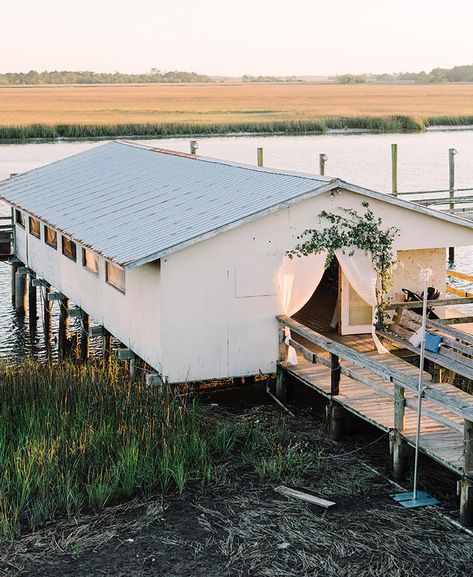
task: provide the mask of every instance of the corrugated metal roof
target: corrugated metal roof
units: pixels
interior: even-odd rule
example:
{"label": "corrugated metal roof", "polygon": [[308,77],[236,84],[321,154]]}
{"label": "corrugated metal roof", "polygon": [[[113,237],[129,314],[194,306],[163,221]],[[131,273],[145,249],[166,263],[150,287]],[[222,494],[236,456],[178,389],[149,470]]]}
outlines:
{"label": "corrugated metal roof", "polygon": [[283,203],[328,186],[333,180],[247,166],[119,142],[111,142],[12,178],[0,183],[0,198],[20,208],[114,262],[129,268],[158,257],[224,228],[277,208]]}
{"label": "corrugated metal roof", "polygon": [[466,227],[473,228],[473,221],[422,206],[388,195],[346,183],[341,180],[255,167],[137,145],[125,142],[111,142],[12,178],[0,183],[0,198],[36,217],[80,243],[125,268],[131,268],[158,258],[201,240],[305,198],[339,187]]}

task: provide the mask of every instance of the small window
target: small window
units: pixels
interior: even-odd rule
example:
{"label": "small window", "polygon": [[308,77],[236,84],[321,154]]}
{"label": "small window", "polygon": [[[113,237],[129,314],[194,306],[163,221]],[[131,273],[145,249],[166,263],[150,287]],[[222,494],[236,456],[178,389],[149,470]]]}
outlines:
{"label": "small window", "polygon": [[53,229],[47,226],[44,226],[44,239],[46,244],[55,249],[57,249],[57,232]]}
{"label": "small window", "polygon": [[84,267],[93,272],[98,274],[99,270],[99,259],[98,255],[89,250],[82,248],[82,263]]}
{"label": "small window", "polygon": [[29,233],[38,238],[40,238],[40,221],[32,217],[29,217]]}
{"label": "small window", "polygon": [[62,236],[62,254],[74,261],[76,261],[76,244],[71,240],[66,237]]}
{"label": "small window", "polygon": [[16,209],[15,211],[15,215],[16,223],[24,228],[25,227],[23,215],[21,211]]}
{"label": "small window", "polygon": [[113,286],[123,292],[125,292],[125,271],[122,269],[108,262],[106,264],[106,281]]}

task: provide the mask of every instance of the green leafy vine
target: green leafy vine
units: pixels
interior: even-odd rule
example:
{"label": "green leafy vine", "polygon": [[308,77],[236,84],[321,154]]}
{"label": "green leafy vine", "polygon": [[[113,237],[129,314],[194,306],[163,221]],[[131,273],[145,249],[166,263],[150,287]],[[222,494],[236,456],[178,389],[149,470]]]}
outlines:
{"label": "green leafy vine", "polygon": [[329,225],[321,229],[306,229],[298,238],[301,242],[292,250],[286,252],[289,258],[305,256],[327,251],[326,267],[330,266],[337,250],[348,251],[349,256],[353,255],[355,249],[359,249],[371,255],[373,266],[381,281],[377,290],[377,304],[376,326],[381,329],[385,324],[385,308],[388,303],[387,294],[391,282],[392,266],[395,261],[393,246],[394,241],[399,232],[396,227],[382,228],[382,219],[376,216],[370,208],[368,202],[361,202],[366,211],[360,216],[356,210],[349,208],[340,208],[340,214],[324,211],[320,212],[318,216],[320,221],[328,221]]}

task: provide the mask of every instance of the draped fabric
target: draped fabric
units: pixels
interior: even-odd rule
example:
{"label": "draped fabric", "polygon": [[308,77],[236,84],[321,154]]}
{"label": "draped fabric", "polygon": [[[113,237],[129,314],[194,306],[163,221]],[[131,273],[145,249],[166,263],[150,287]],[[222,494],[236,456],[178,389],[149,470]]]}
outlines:
{"label": "draped fabric", "polygon": [[[309,300],[321,281],[325,270],[326,253],[320,253],[291,259],[284,257],[280,272],[280,282],[283,314],[290,317],[302,308]],[[288,362],[291,364],[297,364],[297,354],[293,347],[289,347],[288,352]],[[285,329],[286,341],[288,343],[290,336],[290,330],[286,327]]]}
{"label": "draped fabric", "polygon": [[376,334],[375,324],[376,320],[376,309],[377,303],[376,288],[378,280],[377,274],[373,266],[371,255],[366,253],[359,249],[350,249],[346,248],[344,254],[342,250],[337,250],[335,254],[345,276],[350,284],[363,300],[371,306],[373,311],[372,326],[372,337],[378,353],[384,354],[388,352],[381,342]]}

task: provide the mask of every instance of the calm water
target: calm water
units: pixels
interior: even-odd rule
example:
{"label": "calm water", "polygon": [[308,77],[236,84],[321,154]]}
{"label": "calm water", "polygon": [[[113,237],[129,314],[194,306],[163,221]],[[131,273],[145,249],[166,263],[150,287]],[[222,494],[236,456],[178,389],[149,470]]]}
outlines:
{"label": "calm water", "polygon": [[[256,147],[264,147],[265,166],[317,174],[319,153],[327,154],[326,174],[336,176],[352,183],[389,193],[391,184],[390,145],[395,141],[399,146],[399,191],[442,189],[448,188],[448,148],[456,148],[456,186],[460,188],[473,187],[473,131],[437,131],[433,132],[410,134],[368,134],[340,135],[250,137],[246,136],[200,138],[198,154],[219,158],[256,164]],[[26,320],[18,319],[11,306],[10,293],[10,270],[8,266],[0,262],[0,356],[19,357],[33,352],[41,357],[44,351],[40,318],[36,335],[30,333]],[[0,179],[6,178],[12,173],[26,171],[99,145],[104,142],[50,142],[0,145]],[[189,139],[138,140],[136,141],[179,151],[189,152]],[[473,249],[461,249],[457,253],[455,266],[458,271],[473,272]],[[9,209],[0,206],[1,212],[8,213]]]}

